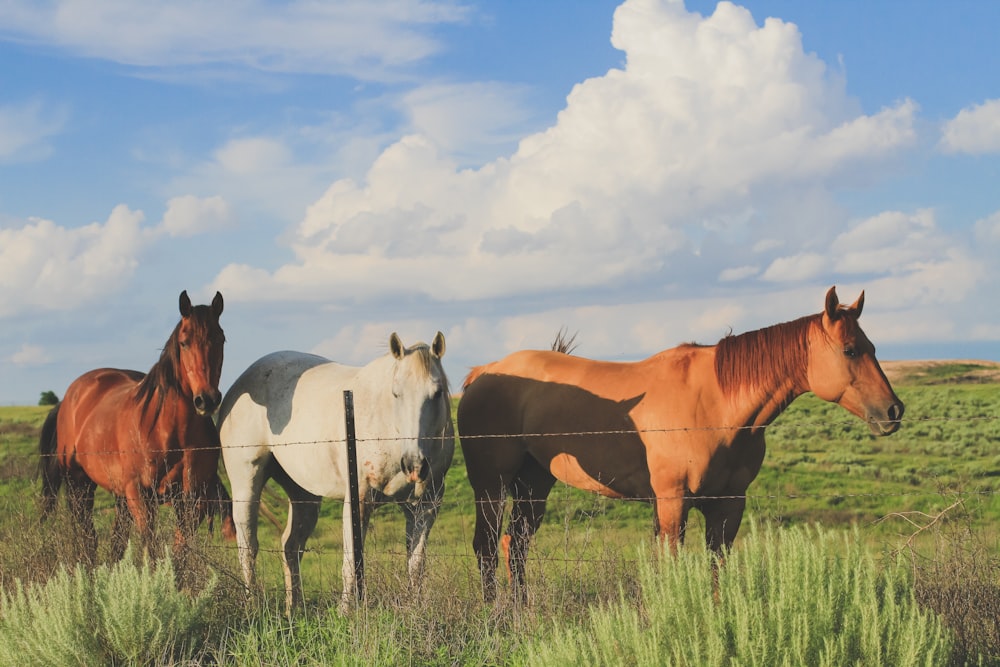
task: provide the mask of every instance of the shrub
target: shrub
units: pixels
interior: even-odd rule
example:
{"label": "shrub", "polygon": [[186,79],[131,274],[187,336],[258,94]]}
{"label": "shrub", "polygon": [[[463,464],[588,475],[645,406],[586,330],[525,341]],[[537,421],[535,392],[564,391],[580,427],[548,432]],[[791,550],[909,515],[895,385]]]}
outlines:
{"label": "shrub", "polygon": [[174,568],[169,557],[160,561],[155,568],[145,561],[141,567],[135,566],[131,552],[114,566],[103,565],[90,573],[80,564],[71,572],[61,567],[45,585],[24,586],[19,580],[13,593],[0,596],[0,664],[94,665],[99,664],[145,664],[191,656],[197,649],[200,621],[214,581],[196,599],[176,589]]}
{"label": "shrub", "polygon": [[713,581],[712,557],[697,549],[682,550],[678,557],[641,558],[638,599],[623,593],[617,602],[592,611],[581,624],[568,628],[553,628],[552,636],[529,647],[524,663],[532,665],[732,665],[932,665],[947,664],[952,638],[935,614],[921,610],[915,601],[907,570],[898,564],[879,569],[854,532],[846,538],[818,528],[761,529],[754,525],[718,571],[717,590]]}

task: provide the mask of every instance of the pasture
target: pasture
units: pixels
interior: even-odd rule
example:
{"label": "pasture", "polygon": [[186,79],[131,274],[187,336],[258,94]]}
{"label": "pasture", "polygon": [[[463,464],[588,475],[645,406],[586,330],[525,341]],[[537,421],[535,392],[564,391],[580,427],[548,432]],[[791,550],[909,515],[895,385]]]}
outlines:
{"label": "pasture", "polygon": [[[201,527],[195,544],[201,580],[217,582],[206,618],[205,661],[209,664],[304,664],[373,662],[379,664],[516,664],[553,626],[586,623],[592,610],[639,586],[640,557],[652,534],[652,510],[646,504],[608,500],[557,484],[528,559],[529,605],[488,607],[481,602],[479,575],[471,545],[474,523],[473,500],[458,447],[439,516],[428,541],[428,576],[421,596],[413,597],[407,587],[404,515],[391,506],[378,511],[372,520],[365,553],[368,600],[346,618],[335,612],[341,586],[341,502],[325,501],[302,564],[306,611],[289,625],[280,617],[284,596],[278,540],[285,516],[283,491],[271,482],[264,490],[257,572],[265,591],[262,599],[248,601],[243,598],[235,545]],[[757,526],[798,530],[818,523],[824,530],[849,531],[850,543],[861,543],[876,565],[903,557],[923,605],[941,611],[959,637],[953,659],[973,659],[978,651],[987,651],[986,664],[1000,664],[998,530],[1000,514],[1000,383],[990,368],[958,363],[886,369],[907,409],[901,430],[890,437],[875,439],[860,420],[810,395],[801,397],[767,429],[767,451],[761,473],[748,490],[747,520]],[[16,581],[45,582],[63,563],[71,566],[81,557],[63,513],[39,524],[39,483],[35,477],[38,432],[48,407],[0,408],[0,588],[11,592]],[[114,501],[99,490],[95,512],[101,560],[106,560]],[[700,513],[692,512],[684,554],[704,552]],[[157,534],[168,543],[172,534],[172,512],[162,509]],[[733,548],[740,550],[743,532]]]}

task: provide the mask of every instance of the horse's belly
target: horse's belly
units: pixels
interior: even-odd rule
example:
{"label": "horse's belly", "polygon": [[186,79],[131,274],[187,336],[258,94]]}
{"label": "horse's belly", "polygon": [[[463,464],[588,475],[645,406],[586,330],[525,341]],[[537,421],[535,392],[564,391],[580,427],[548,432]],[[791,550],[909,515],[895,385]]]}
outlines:
{"label": "horse's belly", "polygon": [[550,472],[559,480],[574,487],[614,498],[622,498],[629,495],[606,484],[585,471],[575,456],[571,454],[563,453],[556,456],[548,463]]}
{"label": "horse's belly", "polygon": [[272,453],[284,472],[297,484],[312,494],[329,498],[343,498],[346,492],[347,483],[345,474],[346,464],[346,454],[342,457],[330,450],[330,445],[326,443],[315,443],[298,442],[293,444],[272,446]]}

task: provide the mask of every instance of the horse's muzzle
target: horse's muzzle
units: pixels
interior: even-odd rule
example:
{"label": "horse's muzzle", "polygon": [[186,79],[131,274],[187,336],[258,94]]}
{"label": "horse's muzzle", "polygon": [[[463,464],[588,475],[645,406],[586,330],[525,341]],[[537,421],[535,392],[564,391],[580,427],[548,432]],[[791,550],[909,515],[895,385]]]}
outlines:
{"label": "horse's muzzle", "polygon": [[209,416],[215,413],[221,402],[221,392],[216,390],[211,392],[202,392],[194,396],[193,401],[194,408],[199,415],[204,416]]}
{"label": "horse's muzzle", "polygon": [[874,435],[881,436],[891,435],[897,431],[900,427],[905,408],[902,402],[897,402],[890,405],[886,412],[886,418],[869,417],[868,424],[870,429]]}
{"label": "horse's muzzle", "polygon": [[422,456],[417,462],[405,456],[400,459],[400,468],[409,481],[414,482],[423,482],[428,478],[430,471],[430,466],[428,460]]}

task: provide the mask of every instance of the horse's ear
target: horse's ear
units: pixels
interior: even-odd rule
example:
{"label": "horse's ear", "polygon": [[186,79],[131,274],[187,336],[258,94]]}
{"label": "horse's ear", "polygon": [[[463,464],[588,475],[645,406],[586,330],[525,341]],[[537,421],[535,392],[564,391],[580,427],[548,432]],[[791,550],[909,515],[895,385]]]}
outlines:
{"label": "horse's ear", "polygon": [[212,310],[216,318],[217,318],[222,314],[224,305],[223,298],[221,292],[217,291],[211,305],[212,306]]}
{"label": "horse's ear", "polygon": [[431,349],[434,356],[441,358],[445,352],[445,337],[439,330],[433,340]]}
{"label": "horse's ear", "polygon": [[390,337],[389,346],[390,344],[390,350],[393,356],[397,359],[402,359],[405,353],[404,347],[397,333],[393,332]]}
{"label": "horse's ear", "polygon": [[186,290],[181,292],[179,299],[179,308],[181,316],[186,318],[190,315],[192,308],[191,302]]}
{"label": "horse's ear", "polygon": [[860,316],[863,309],[864,301],[864,291],[862,291],[860,295],[856,301],[846,309],[851,312],[856,320]]}
{"label": "horse's ear", "polygon": [[839,305],[839,299],[837,295],[835,286],[832,286],[827,292],[825,300],[825,315],[831,320],[836,320],[840,314],[838,311]]}

